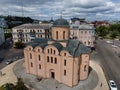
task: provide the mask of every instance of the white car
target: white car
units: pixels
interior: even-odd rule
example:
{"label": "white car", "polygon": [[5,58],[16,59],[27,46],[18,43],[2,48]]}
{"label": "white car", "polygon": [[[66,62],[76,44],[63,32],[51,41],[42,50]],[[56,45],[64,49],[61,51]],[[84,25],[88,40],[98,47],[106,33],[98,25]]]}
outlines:
{"label": "white car", "polygon": [[106,41],[108,44],[112,44],[114,42],[112,41],[108,41],[110,40]]}
{"label": "white car", "polygon": [[117,48],[119,46],[113,45],[112,46],[113,48]]}
{"label": "white car", "polygon": [[108,85],[109,83],[110,90],[118,90],[117,87],[116,83],[114,82],[116,81],[110,80],[109,79]]}

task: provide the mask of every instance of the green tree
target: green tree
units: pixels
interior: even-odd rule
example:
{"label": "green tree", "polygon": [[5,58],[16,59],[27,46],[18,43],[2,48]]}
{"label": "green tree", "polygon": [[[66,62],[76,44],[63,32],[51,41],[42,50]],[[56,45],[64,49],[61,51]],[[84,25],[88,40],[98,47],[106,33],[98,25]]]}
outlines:
{"label": "green tree", "polygon": [[18,81],[15,87],[15,90],[28,90],[28,89],[24,84],[21,78],[18,78]]}
{"label": "green tree", "polygon": [[24,47],[24,43],[20,42],[16,42],[15,44],[15,48],[20,49]]}
{"label": "green tree", "polygon": [[109,32],[109,28],[105,26],[99,26],[101,27],[97,27],[96,30],[96,31],[98,35],[103,37],[107,35]]}
{"label": "green tree", "polygon": [[116,31],[111,32],[111,35],[110,35],[113,40],[115,38],[120,34]]}

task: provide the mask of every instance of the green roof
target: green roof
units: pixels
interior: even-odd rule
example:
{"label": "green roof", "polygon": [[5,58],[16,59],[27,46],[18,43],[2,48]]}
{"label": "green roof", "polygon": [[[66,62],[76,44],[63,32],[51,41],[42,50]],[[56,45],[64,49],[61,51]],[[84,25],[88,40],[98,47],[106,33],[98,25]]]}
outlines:
{"label": "green roof", "polygon": [[65,27],[69,27],[69,23],[67,22],[68,21],[62,18],[59,18],[61,19],[57,19],[53,24],[53,27],[58,27],[56,26],[60,27],[58,26]]}
{"label": "green roof", "polygon": [[82,54],[83,53],[90,53],[91,50],[86,46],[81,43],[80,41],[76,40],[69,40],[68,44],[66,48],[67,51],[74,57],[76,57]]}
{"label": "green roof", "polygon": [[[69,40],[66,42],[68,42],[66,47],[63,47],[59,42],[55,42],[49,45],[52,45],[56,47],[57,48],[59,52],[63,50],[66,50],[67,51],[74,57],[80,56],[82,53],[90,53],[91,50],[89,50],[91,49],[81,43],[79,40]],[[32,46],[34,48],[37,46],[39,46],[43,49],[50,44],[46,43],[51,39],[47,39],[43,38],[41,39],[36,39],[32,42],[28,43],[28,45]]]}

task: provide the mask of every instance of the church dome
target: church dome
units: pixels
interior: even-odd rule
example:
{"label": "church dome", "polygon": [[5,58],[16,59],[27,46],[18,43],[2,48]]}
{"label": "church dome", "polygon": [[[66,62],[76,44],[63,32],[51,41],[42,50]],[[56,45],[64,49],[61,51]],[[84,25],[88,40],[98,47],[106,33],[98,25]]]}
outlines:
{"label": "church dome", "polygon": [[69,27],[69,23],[67,22],[68,21],[62,18],[59,18],[61,19],[56,19],[58,20],[54,21],[53,26],[55,27],[59,26],[58,27],[60,26]]}

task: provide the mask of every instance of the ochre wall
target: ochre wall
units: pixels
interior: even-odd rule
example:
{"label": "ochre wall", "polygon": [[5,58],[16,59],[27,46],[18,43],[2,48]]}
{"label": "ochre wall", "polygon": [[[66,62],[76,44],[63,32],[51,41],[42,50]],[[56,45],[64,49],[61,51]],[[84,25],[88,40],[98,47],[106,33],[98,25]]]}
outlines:
{"label": "ochre wall", "polygon": [[[70,32],[69,27],[52,27],[52,39],[56,40],[68,40],[69,38]],[[63,33],[65,30],[65,39],[63,39]],[[56,32],[58,32],[58,39],[56,37]]]}

